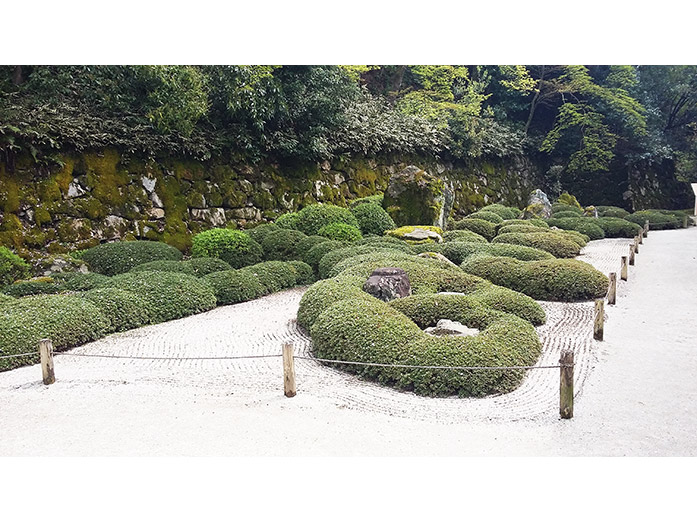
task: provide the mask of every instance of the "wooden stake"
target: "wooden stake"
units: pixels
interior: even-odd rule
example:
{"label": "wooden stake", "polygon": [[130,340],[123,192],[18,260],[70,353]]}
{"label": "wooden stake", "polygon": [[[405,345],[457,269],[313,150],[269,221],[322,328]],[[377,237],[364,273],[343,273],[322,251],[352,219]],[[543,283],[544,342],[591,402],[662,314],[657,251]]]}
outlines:
{"label": "wooden stake", "polygon": [[607,300],[609,305],[614,305],[616,302],[616,294],[617,276],[615,272],[611,272],[613,273],[609,273],[609,287],[607,296]]}
{"label": "wooden stake", "polygon": [[635,263],[635,245],[633,244],[629,244],[629,265],[634,265]]}
{"label": "wooden stake", "polygon": [[644,237],[646,237],[649,230],[649,221],[647,220],[645,221],[644,230]]}
{"label": "wooden stake", "polygon": [[639,240],[639,236],[636,236],[634,239],[634,252],[638,254],[639,252],[639,246],[638,246],[640,242]]}
{"label": "wooden stake", "polygon": [[638,238],[638,242],[639,244],[643,244],[643,237],[644,233],[643,228],[642,228],[639,233],[637,237]]}
{"label": "wooden stake", "polygon": [[574,393],[573,389],[574,373],[574,352],[569,350],[563,350],[559,362],[561,366],[560,369],[560,417],[563,419],[569,419],[573,417],[573,405]]}
{"label": "wooden stake", "polygon": [[683,218],[683,228],[687,228],[688,226],[688,217],[686,214]]}
{"label": "wooden stake", "polygon": [[622,256],[621,259],[621,278],[623,281],[627,281],[628,275],[628,257],[626,256]]}
{"label": "wooden stake", "polygon": [[294,349],[292,343],[284,343],[282,352],[283,356],[284,382],[284,393],[286,397],[294,397],[296,394],[296,388],[294,366]]}
{"label": "wooden stake", "polygon": [[594,339],[599,341],[603,341],[604,327],[604,299],[595,299],[595,310],[594,333]]}
{"label": "wooden stake", "polygon": [[43,339],[39,341],[39,351],[42,371],[43,379],[43,384],[48,385],[55,383],[55,378],[53,356],[53,347],[50,339]]}

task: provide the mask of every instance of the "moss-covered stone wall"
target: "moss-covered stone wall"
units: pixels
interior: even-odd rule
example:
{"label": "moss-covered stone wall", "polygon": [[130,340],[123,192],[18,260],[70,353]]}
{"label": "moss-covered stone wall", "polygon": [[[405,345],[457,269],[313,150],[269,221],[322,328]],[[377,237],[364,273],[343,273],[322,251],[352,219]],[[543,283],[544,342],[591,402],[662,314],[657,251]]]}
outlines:
{"label": "moss-covered stone wall", "polygon": [[123,157],[113,149],[66,155],[61,158],[63,165],[48,172],[34,164],[30,157],[19,158],[12,173],[0,161],[0,243],[20,253],[39,250],[55,253],[84,248],[115,239],[143,239],[162,240],[183,250],[190,248],[192,236],[201,230],[218,226],[247,228],[256,223],[273,220],[279,215],[316,202],[324,202],[344,206],[353,199],[385,191],[391,174],[413,163],[451,182],[455,191],[454,211],[457,216],[467,214],[488,203],[500,201],[510,205],[523,206],[530,191],[540,185],[541,178],[533,165],[524,158],[505,161],[481,161],[455,165],[417,158],[350,159],[307,165],[237,164],[216,160],[205,162],[172,159],[146,160]]}

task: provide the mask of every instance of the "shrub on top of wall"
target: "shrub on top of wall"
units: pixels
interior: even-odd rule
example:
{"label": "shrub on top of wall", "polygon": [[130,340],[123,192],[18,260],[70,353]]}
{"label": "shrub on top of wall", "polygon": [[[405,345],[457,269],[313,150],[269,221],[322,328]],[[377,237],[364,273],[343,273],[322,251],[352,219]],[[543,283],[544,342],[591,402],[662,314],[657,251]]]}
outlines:
{"label": "shrub on top of wall", "polygon": [[328,239],[343,241],[354,242],[363,238],[359,228],[344,223],[336,222],[331,224],[323,226],[318,232],[318,235],[327,237]]}
{"label": "shrub on top of wall", "polygon": [[329,204],[315,204],[305,207],[297,213],[297,222],[294,228],[303,232],[307,235],[314,235],[318,234],[320,229],[326,225],[337,222],[347,224],[358,228],[359,224],[356,218],[349,209],[344,208]]}
{"label": "shrub on top of wall", "polygon": [[494,224],[501,224],[504,220],[499,214],[492,212],[481,210],[466,216],[467,219],[481,219],[490,222]]}
{"label": "shrub on top of wall", "polygon": [[265,260],[278,260],[285,261],[297,258],[296,248],[298,244],[307,237],[303,232],[297,230],[287,229],[280,229],[280,230],[272,232],[266,236],[262,244],[263,251]]}
{"label": "shrub on top of wall", "polygon": [[0,246],[0,288],[10,284],[17,280],[28,278],[30,275],[30,266],[21,258],[6,247]]}
{"label": "shrub on top of wall", "polygon": [[359,227],[363,235],[373,234],[382,236],[386,230],[396,229],[396,224],[392,218],[380,205],[368,203],[362,203],[352,208],[352,212],[358,221]]}
{"label": "shrub on top of wall", "polygon": [[472,219],[464,218],[466,219],[459,220],[452,223],[451,230],[461,230],[463,229],[472,231],[490,241],[496,236],[496,225],[488,221],[479,219]]}
{"label": "shrub on top of wall", "polygon": [[238,268],[257,263],[262,260],[262,249],[260,245],[244,232],[231,229],[215,228],[201,232],[193,237],[191,253],[193,257],[218,257],[234,268]]}
{"label": "shrub on top of wall", "polygon": [[558,258],[572,258],[576,256],[580,253],[581,246],[575,242],[553,233],[545,232],[539,233],[508,233],[500,235],[493,239],[492,243],[501,243],[521,245],[536,248],[550,253]]}
{"label": "shrub on top of wall", "polygon": [[514,207],[510,207],[500,204],[491,204],[481,208],[478,212],[486,211],[495,213],[502,217],[505,220],[518,219],[523,212],[519,209]]}
{"label": "shrub on top of wall", "polygon": [[182,254],[179,250],[163,242],[149,241],[119,241],[99,245],[85,250],[81,257],[88,265],[92,271],[109,276],[127,272],[132,268],[143,263],[159,260],[182,260]]}

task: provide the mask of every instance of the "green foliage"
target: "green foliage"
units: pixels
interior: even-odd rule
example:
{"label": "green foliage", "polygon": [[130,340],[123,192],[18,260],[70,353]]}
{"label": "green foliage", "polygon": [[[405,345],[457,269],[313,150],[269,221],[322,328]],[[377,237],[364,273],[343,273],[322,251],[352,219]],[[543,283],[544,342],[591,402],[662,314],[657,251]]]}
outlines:
{"label": "green foliage", "polygon": [[353,209],[358,206],[363,204],[367,204],[376,205],[382,207],[383,202],[384,198],[384,193],[379,193],[373,195],[356,199],[350,202],[350,208]]}
{"label": "green foliage", "polygon": [[554,233],[540,232],[542,233],[510,233],[502,234],[493,239],[491,243],[500,243],[520,245],[536,248],[550,253],[558,258],[572,258],[576,256],[580,253],[581,246],[577,243],[562,236]]}
{"label": "green foliage", "polygon": [[403,252],[410,253],[412,252],[414,246],[398,238],[390,236],[382,236],[376,237],[374,236],[365,238],[355,243],[355,245],[369,245],[375,247],[388,247],[394,250],[399,250]]}
{"label": "green foliage", "polygon": [[214,272],[220,271],[231,270],[232,268],[228,263],[218,258],[204,257],[200,257],[187,260],[183,263],[190,268],[194,276],[201,277]]}
{"label": "green foliage", "polygon": [[354,215],[348,209],[329,204],[314,204],[303,208],[299,213],[298,211],[297,222],[294,228],[303,232],[307,235],[317,235],[322,227],[334,223],[343,223],[359,228],[358,222]]}
{"label": "green foliage", "polygon": [[161,260],[138,265],[132,268],[130,272],[160,271],[167,272],[177,272],[194,275],[194,271],[185,261]]}
{"label": "green foliage", "polygon": [[514,219],[506,220],[498,226],[499,230],[503,227],[511,225],[519,225],[534,226],[546,229],[549,229],[549,226],[545,220],[536,218],[529,219]]}
{"label": "green foliage", "polygon": [[361,232],[364,235],[372,234],[382,236],[386,230],[395,229],[396,225],[394,221],[388,213],[379,204],[367,203],[362,203],[352,207],[352,212],[356,218]]}
{"label": "green foliage", "polygon": [[494,224],[500,224],[505,220],[498,214],[493,212],[485,211],[480,210],[480,211],[471,214],[466,217],[468,219],[479,219],[483,220],[488,221]]}
{"label": "green foliage", "polygon": [[158,260],[172,260],[177,261],[182,259],[182,253],[175,248],[162,242],[146,241],[121,241],[102,244],[86,250],[81,259],[86,262],[92,271],[109,276],[123,273],[140,264]]}
{"label": "green foliage", "polygon": [[637,224],[619,218],[607,217],[597,218],[597,223],[604,231],[605,237],[612,238],[623,237],[632,238],[638,235],[642,227]]}
{"label": "green foliage", "polygon": [[597,219],[587,217],[565,218],[559,218],[553,217],[548,220],[549,227],[557,227],[561,229],[576,231],[586,235],[592,240],[604,239],[605,235],[603,228],[597,223]]}
{"label": "green foliage", "polygon": [[0,246],[0,288],[13,282],[30,276],[30,267],[24,260],[5,247]]}
{"label": "green foliage", "polygon": [[210,273],[202,278],[214,289],[217,305],[225,305],[237,303],[255,299],[266,293],[266,289],[255,275],[247,269],[239,270],[227,270]]}
{"label": "green foliage", "polygon": [[624,209],[619,207],[611,206],[597,206],[596,208],[598,212],[599,217],[609,217],[625,219],[630,213]]}
{"label": "green foliage", "polygon": [[654,210],[645,210],[635,212],[627,216],[626,220],[639,225],[643,227],[646,221],[649,221],[650,229],[654,230],[675,229],[682,227],[682,218],[668,211]]}
{"label": "green foliage", "polygon": [[579,206],[569,204],[560,202],[555,202],[552,206],[552,213],[553,215],[560,212],[566,212],[573,213],[579,216],[583,215],[583,209]]}
{"label": "green foliage", "polygon": [[498,234],[515,233],[534,233],[541,232],[542,228],[534,225],[522,224],[518,225],[507,225],[503,226],[498,229]]}
{"label": "green foliage", "polygon": [[498,215],[505,220],[516,219],[520,217],[521,213],[520,209],[514,207],[510,207],[500,204],[491,204],[481,208],[478,212],[486,211],[494,213]]}
{"label": "green foliage", "polygon": [[333,240],[352,242],[359,241],[362,237],[361,230],[357,227],[342,223],[336,222],[324,226],[318,231],[318,235],[326,237]]}
{"label": "green foliage", "polygon": [[288,262],[290,267],[295,271],[296,281],[296,285],[308,285],[314,282],[315,280],[313,268],[305,262],[298,260],[292,260]]}
{"label": "green foliage", "polygon": [[96,306],[105,318],[109,319],[110,325],[109,332],[119,332],[140,327],[149,323],[148,310],[147,302],[143,298],[132,292],[115,288],[95,288],[81,294],[82,298]]}
{"label": "green foliage", "polygon": [[325,239],[326,241],[317,244],[310,248],[311,249],[302,255],[302,260],[309,265],[316,271],[318,271],[320,261],[325,254],[335,249],[340,249],[348,245],[344,242]]}
{"label": "green foliage", "polygon": [[555,219],[566,218],[576,218],[582,215],[574,211],[557,211],[559,212],[554,212],[551,217]]}
{"label": "green foliage", "polygon": [[455,221],[451,224],[450,228],[454,230],[469,230],[481,236],[490,241],[496,236],[496,225],[486,220],[465,218],[461,220]]}
{"label": "green foliage", "polygon": [[443,240],[446,242],[467,242],[488,243],[488,240],[482,236],[472,231],[464,229],[466,230],[458,230],[448,231],[443,234]]}
{"label": "green foliage", "polygon": [[556,203],[570,206],[574,207],[582,211],[582,207],[576,198],[576,197],[570,194],[565,190],[558,198]]}
{"label": "green foliage", "polygon": [[19,280],[8,286],[3,289],[3,293],[10,296],[17,297],[29,296],[43,294],[55,294],[61,291],[61,286],[51,278],[44,277],[27,280]]}
{"label": "green foliage", "polygon": [[373,253],[389,251],[404,252],[384,244],[379,246],[375,245],[368,245],[352,246],[339,249],[335,249],[325,254],[321,259],[318,266],[319,277],[324,279],[328,277],[336,265],[342,261],[359,255]]}
{"label": "green foliage", "polygon": [[551,254],[545,251],[527,246],[498,243],[494,244],[484,243],[456,242],[448,242],[443,244],[438,251],[455,264],[459,265],[468,257],[475,254],[486,254],[494,256],[501,256],[510,257],[526,261],[548,259],[554,258]]}
{"label": "green foliage", "polygon": [[14,303],[15,302],[16,298],[3,294],[0,293],[0,308],[6,305]]}
{"label": "green foliage", "polygon": [[146,304],[146,309],[150,323],[159,323],[207,311],[216,306],[216,299],[212,288],[202,280],[186,274],[175,272],[130,272],[113,276],[104,286],[128,291],[140,297]]}
{"label": "green foliage", "polygon": [[87,273],[74,272],[70,273],[59,273],[53,276],[54,281],[58,282],[61,291],[88,291],[102,285],[108,281],[108,277],[98,273]]}
{"label": "green foliage", "polygon": [[[109,332],[111,326],[109,321],[94,304],[77,296],[63,295],[45,295],[28,297],[6,304],[0,310],[0,355],[36,353],[39,340],[46,338],[51,339],[55,349],[59,350],[68,348],[95,340]],[[6,370],[28,364],[38,363],[38,355],[0,360],[0,370]]]}
{"label": "green foliage", "polygon": [[270,233],[263,239],[262,247],[264,255],[264,259],[269,260],[280,260],[285,261],[297,258],[297,246],[307,237],[302,231],[287,229],[280,229]]}
{"label": "green foliage", "polygon": [[428,238],[424,240],[414,240],[408,239],[405,235],[413,232],[417,229],[422,229],[434,232],[438,234],[442,237],[443,231],[440,227],[427,225],[407,225],[386,231],[385,234],[389,237],[400,239],[410,244],[429,243],[434,243],[433,239]]}
{"label": "green foliage", "polygon": [[246,268],[242,270],[247,273],[255,276],[261,284],[265,294],[269,294],[277,292],[283,289],[290,288],[296,284],[297,273],[295,268],[287,262],[279,261],[266,261]]}
{"label": "green foliage", "polygon": [[[285,229],[298,229],[299,214],[296,212],[292,212],[281,215],[276,219],[274,226]],[[264,237],[262,236],[262,242]]]}
{"label": "green foliage", "polygon": [[463,270],[484,278],[494,283],[523,293],[537,300],[566,301],[577,301],[603,297],[607,292],[609,281],[605,275],[589,264],[578,260],[558,260],[522,261],[506,257],[480,256],[471,256],[462,265]]}
{"label": "green foliage", "polygon": [[306,236],[298,242],[295,246],[295,252],[293,258],[298,260],[303,259],[307,256],[309,252],[313,247],[317,245],[325,242],[330,241],[327,237],[316,235]]}
{"label": "green foliage", "polygon": [[265,237],[270,233],[275,231],[279,229],[279,226],[277,224],[269,223],[263,223],[251,229],[245,231],[249,236],[251,238],[258,243],[262,244]]}
{"label": "green foliage", "polygon": [[214,228],[200,233],[193,237],[191,253],[195,257],[218,257],[234,268],[238,268],[257,263],[262,260],[262,247],[245,233],[241,231],[229,229]]}

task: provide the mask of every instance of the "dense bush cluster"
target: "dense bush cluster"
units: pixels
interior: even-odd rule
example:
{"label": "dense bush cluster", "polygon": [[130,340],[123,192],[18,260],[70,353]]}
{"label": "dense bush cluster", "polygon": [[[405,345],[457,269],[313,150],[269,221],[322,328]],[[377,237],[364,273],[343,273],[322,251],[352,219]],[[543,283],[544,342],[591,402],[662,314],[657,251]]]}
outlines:
{"label": "dense bush cluster", "polygon": [[183,262],[186,266],[190,268],[193,274],[198,277],[204,276],[214,272],[233,269],[231,265],[223,260],[218,258],[208,257],[198,257],[196,258],[192,258]]}
{"label": "dense bush cluster", "polygon": [[475,242],[447,242],[442,245],[438,251],[455,264],[459,265],[468,257],[475,254],[488,254],[494,256],[503,256],[510,257],[526,261],[549,259],[555,257],[546,251],[526,246],[501,243],[484,244]]}
{"label": "dense bush cluster", "polygon": [[479,212],[486,211],[498,214],[503,220],[518,219],[522,213],[519,209],[514,207],[510,207],[500,204],[491,204],[486,206],[479,209]]}
{"label": "dense bush cluster", "polygon": [[195,274],[193,270],[185,261],[181,261],[159,260],[161,261],[156,261],[138,265],[132,268],[129,272],[163,271],[161,272],[179,272],[191,275]]}
{"label": "dense bush cluster", "polygon": [[538,300],[569,301],[585,300],[604,296],[608,288],[608,278],[589,264],[578,260],[558,260],[522,261],[507,257],[479,256],[471,256],[462,265],[462,269],[499,285],[518,291]]}
{"label": "dense bush cluster", "polygon": [[387,251],[392,251],[401,252],[399,249],[395,249],[391,246],[386,244],[380,245],[372,244],[374,245],[360,245],[347,247],[333,250],[327,253],[322,257],[318,266],[319,278],[327,278],[330,273],[337,263],[346,259],[352,258],[359,255]]}
{"label": "dense bush cluster", "polygon": [[513,225],[517,225],[536,226],[542,228],[549,228],[549,226],[545,220],[538,218],[532,218],[528,219],[514,219],[506,220],[497,227],[501,228],[507,226]]}
{"label": "dense bush cluster", "polygon": [[479,219],[484,220],[490,222],[494,224],[500,224],[505,220],[498,214],[493,212],[481,210],[471,214],[465,217],[468,219]]}
{"label": "dense bush cluster", "polygon": [[17,280],[28,278],[30,275],[30,266],[21,258],[7,248],[0,245],[0,288],[10,284]]}
{"label": "dense bush cluster", "polygon": [[342,248],[347,246],[347,243],[338,241],[325,239],[326,241],[316,244],[310,248],[307,252],[302,255],[302,260],[313,268],[313,270],[318,271],[319,269],[319,263],[324,255],[333,250]]}
{"label": "dense bush cluster", "polygon": [[263,257],[266,260],[278,260],[285,261],[297,258],[297,245],[308,237],[303,232],[291,229],[280,229],[267,234],[262,243]]}
{"label": "dense bush cluster", "polygon": [[297,271],[287,262],[277,261],[267,261],[242,269],[244,271],[255,276],[261,284],[264,290],[263,294],[270,294],[296,285]]}
{"label": "dense bush cluster", "polygon": [[344,223],[358,228],[359,224],[356,218],[349,209],[329,204],[314,204],[305,207],[297,213],[297,220],[293,228],[301,231],[308,235],[317,235],[322,227],[335,223]]}
{"label": "dense bush cluster", "polygon": [[676,229],[682,227],[683,219],[681,214],[672,211],[652,210],[644,210],[635,212],[625,217],[626,220],[643,227],[646,221],[649,221],[649,225],[650,229],[655,230]]}
{"label": "dense bush cluster", "polygon": [[262,247],[247,234],[241,231],[230,229],[214,228],[201,232],[193,237],[191,253],[193,257],[218,257],[234,268],[238,268],[260,262],[262,258]]}
{"label": "dense bush cluster", "polygon": [[581,245],[571,240],[552,232],[542,232],[538,233],[508,233],[500,235],[493,239],[492,243],[500,243],[520,245],[536,248],[550,253],[558,258],[572,258],[576,256],[580,253]]}
{"label": "dense bush cluster", "polygon": [[548,220],[549,227],[557,227],[561,229],[576,231],[587,236],[592,240],[598,240],[605,237],[605,233],[601,226],[597,223],[597,219],[588,217],[566,218],[557,218],[553,217]]}
{"label": "dense bush cluster", "polygon": [[82,297],[97,307],[110,324],[109,332],[119,332],[143,326],[152,322],[148,314],[148,304],[143,297],[130,291],[122,289],[106,287],[104,288],[96,288],[82,293]]}
{"label": "dense bush cluster", "polygon": [[227,305],[251,300],[259,297],[265,294],[266,289],[255,275],[246,269],[233,270],[229,270],[210,273],[202,278],[213,288],[218,305]]}
{"label": "dense bush cluster", "polygon": [[472,219],[466,218],[464,219],[453,222],[450,228],[453,230],[469,230],[483,237],[488,241],[491,241],[496,235],[496,225],[488,221],[474,218]]}
{"label": "dense bush cluster", "polygon": [[488,243],[488,240],[482,236],[472,231],[464,229],[465,230],[456,230],[448,231],[443,234],[443,238],[445,242],[457,241],[462,242],[469,242]]}
{"label": "dense bush cluster", "polygon": [[280,228],[278,224],[270,223],[262,223],[251,229],[245,231],[249,236],[251,238],[258,243],[262,244],[264,239],[268,234],[277,230]]}
{"label": "dense bush cluster", "polygon": [[329,239],[341,241],[354,242],[362,239],[361,229],[344,223],[336,222],[323,226],[318,232],[318,236],[323,236]]}
{"label": "dense bush cluster", "polygon": [[625,219],[630,213],[626,210],[619,207],[613,206],[597,206],[596,208],[599,217],[609,217]]}
{"label": "dense bush cluster", "polygon": [[17,299],[15,298],[5,294],[0,293],[0,307],[3,307],[4,305],[13,303]]}
{"label": "dense bush cluster", "polygon": [[559,212],[564,212],[573,213],[579,216],[583,216],[583,210],[579,205],[575,205],[557,202],[552,205],[552,213],[553,215]]}
{"label": "dense bush cluster", "polygon": [[162,242],[148,241],[118,241],[120,242],[107,243],[85,250],[81,257],[88,265],[92,271],[109,276],[125,273],[137,265],[158,260],[172,260],[177,261],[182,259],[182,253],[177,249]]}
{"label": "dense bush cluster", "polygon": [[[88,291],[102,285],[109,280],[109,277],[98,273],[86,273],[75,272],[71,273],[60,273],[53,276],[54,282],[59,283],[60,291]],[[169,262],[172,263],[181,263],[179,262]]]}
{"label": "dense bush cluster", "polygon": [[605,234],[605,237],[612,238],[622,237],[631,238],[638,235],[642,228],[642,226],[620,218],[610,217],[600,217],[596,219],[598,224],[603,230]]}
{"label": "dense bush cluster", "polygon": [[19,297],[46,294],[54,294],[60,292],[61,288],[60,284],[49,277],[42,277],[28,280],[19,280],[8,286],[3,289],[3,293],[15,297]]}
{"label": "dense bush cluster", "polygon": [[360,230],[363,235],[375,235],[382,236],[385,231],[396,228],[396,224],[390,215],[384,210],[380,204],[370,203],[362,203],[352,207],[352,211],[359,225]]}
{"label": "dense bush cluster", "polygon": [[413,245],[421,243],[432,243],[435,241],[429,238],[422,240],[413,240],[406,237],[406,235],[413,232],[417,229],[421,229],[437,233],[438,235],[443,236],[443,231],[440,227],[428,225],[406,225],[408,226],[403,226],[384,232],[387,236],[399,239]]}

